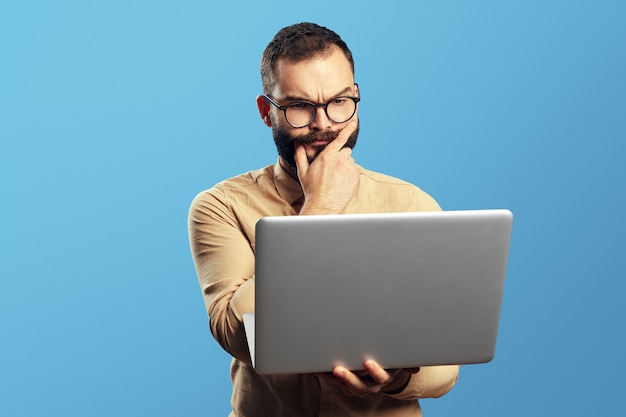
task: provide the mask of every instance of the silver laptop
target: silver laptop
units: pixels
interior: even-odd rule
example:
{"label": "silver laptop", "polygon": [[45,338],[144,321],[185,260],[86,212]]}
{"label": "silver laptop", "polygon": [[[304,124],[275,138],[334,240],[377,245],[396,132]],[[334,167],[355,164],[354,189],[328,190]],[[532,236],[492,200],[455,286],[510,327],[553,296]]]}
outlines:
{"label": "silver laptop", "polygon": [[256,312],[243,317],[254,367],[261,374],[324,372],[340,365],[356,370],[363,369],[363,360],[374,359],[386,368],[412,367],[432,365],[486,363],[494,357],[513,216],[509,210],[446,211],[444,212],[267,217],[259,220],[256,226]]}

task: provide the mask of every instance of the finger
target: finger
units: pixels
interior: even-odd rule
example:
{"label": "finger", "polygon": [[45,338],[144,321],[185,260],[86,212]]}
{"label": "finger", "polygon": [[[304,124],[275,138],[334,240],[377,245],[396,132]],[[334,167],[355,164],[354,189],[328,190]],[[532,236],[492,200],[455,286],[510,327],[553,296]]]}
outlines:
{"label": "finger", "polygon": [[352,390],[363,391],[367,389],[368,387],[359,377],[350,371],[342,367],[335,367],[332,372],[334,376],[348,388]]}
{"label": "finger", "polygon": [[352,119],[345,128],[341,130],[336,138],[326,146],[325,151],[326,149],[332,152],[336,152],[342,149],[347,142],[350,137],[355,131],[358,124],[356,119]]}
{"label": "finger", "polygon": [[308,170],[309,164],[305,149],[303,145],[298,145],[295,150],[294,157],[298,174],[298,177],[304,176]]}
{"label": "finger", "polygon": [[391,372],[395,371],[388,371],[383,368],[376,362],[372,360],[368,360],[364,362],[364,366],[366,370],[372,379],[378,384],[383,385],[389,383],[392,378]]}

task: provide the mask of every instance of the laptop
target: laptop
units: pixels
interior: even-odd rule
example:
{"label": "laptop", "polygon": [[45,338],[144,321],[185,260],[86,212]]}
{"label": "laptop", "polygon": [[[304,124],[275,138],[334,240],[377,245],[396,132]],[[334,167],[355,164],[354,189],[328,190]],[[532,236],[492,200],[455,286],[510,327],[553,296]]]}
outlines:
{"label": "laptop", "polygon": [[494,358],[513,216],[509,209],[403,213],[292,216],[264,217],[256,225],[255,313],[244,315],[244,324],[254,368],[262,374],[325,372],[338,365],[354,370],[362,370],[365,359],[374,359],[387,369],[433,365],[486,363]]}

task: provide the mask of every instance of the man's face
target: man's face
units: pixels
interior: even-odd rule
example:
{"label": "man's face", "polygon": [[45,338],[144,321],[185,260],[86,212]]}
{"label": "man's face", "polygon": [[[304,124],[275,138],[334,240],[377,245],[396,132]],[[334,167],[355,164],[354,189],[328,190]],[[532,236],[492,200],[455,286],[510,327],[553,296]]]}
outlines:
{"label": "man's face", "polygon": [[[282,59],[277,61],[275,69],[276,87],[269,93],[279,104],[283,106],[300,101],[315,103],[323,103],[339,96],[358,96],[358,88],[355,84],[351,66],[342,51],[338,47],[333,47],[332,53],[325,56],[319,56],[312,59],[295,63]],[[312,162],[328,143],[334,140],[347,123],[335,123],[329,120],[323,108],[319,107],[314,120],[310,125],[302,128],[292,128],[285,119],[284,112],[272,106],[269,115],[271,119],[274,140],[280,157],[284,163],[295,170],[296,166],[294,156],[295,148],[299,145],[303,145],[309,162]],[[356,144],[358,133],[358,128],[350,137],[346,145],[352,149]]]}

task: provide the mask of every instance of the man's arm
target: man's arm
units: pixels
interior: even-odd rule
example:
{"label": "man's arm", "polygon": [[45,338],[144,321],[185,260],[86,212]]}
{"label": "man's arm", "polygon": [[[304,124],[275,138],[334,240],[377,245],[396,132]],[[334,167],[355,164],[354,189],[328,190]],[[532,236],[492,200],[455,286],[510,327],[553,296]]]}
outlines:
{"label": "man's arm", "polygon": [[224,349],[237,359],[250,363],[250,358],[242,322],[242,314],[254,311],[254,254],[249,242],[240,225],[224,202],[228,201],[218,186],[200,194],[193,200],[189,213],[188,224],[191,250],[210,320],[210,328],[214,337]]}
{"label": "man's arm", "polygon": [[[355,118],[342,130],[334,141],[327,145],[312,163],[308,162],[303,146],[296,148],[295,158],[298,169],[298,176],[304,192],[305,200],[300,214],[335,214],[342,213],[352,198],[358,185],[359,171],[352,157],[351,149],[343,147],[358,125]],[[442,396],[455,385],[458,374],[458,366],[446,367],[424,367],[424,372],[419,368],[387,370],[374,361],[366,361],[364,365],[365,373],[355,373],[342,367],[335,367],[332,373],[318,374],[318,377],[327,379],[341,388],[346,395],[360,397],[381,392],[397,398],[407,399]],[[438,205],[433,201],[433,209],[439,209]]]}

